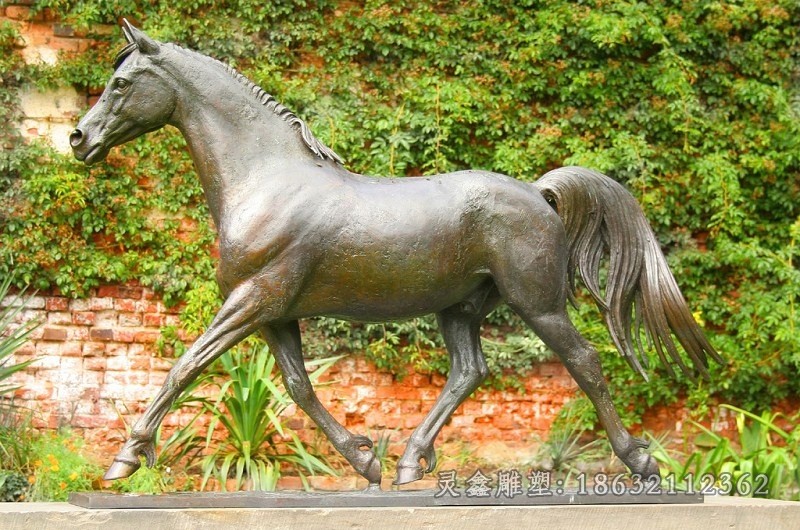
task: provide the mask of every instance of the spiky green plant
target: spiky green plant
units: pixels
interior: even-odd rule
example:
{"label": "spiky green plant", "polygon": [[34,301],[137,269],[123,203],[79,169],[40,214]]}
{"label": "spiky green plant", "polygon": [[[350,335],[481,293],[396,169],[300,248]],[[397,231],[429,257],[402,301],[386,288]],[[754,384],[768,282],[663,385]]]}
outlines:
{"label": "spiky green plant", "polygon": [[[214,448],[202,463],[204,474],[201,488],[204,489],[209,479],[214,476],[225,491],[227,478],[234,478],[236,490],[246,487],[252,490],[274,490],[285,464],[297,470],[306,486],[305,474],[336,474],[324,457],[314,453],[296,434],[284,426],[279,416],[292,402],[282,384],[275,368],[275,359],[266,346],[253,353],[241,348],[225,353],[219,361],[230,378],[220,385],[217,400],[206,406],[213,416],[207,432],[207,446]],[[313,383],[340,357],[309,361],[306,366],[314,371],[308,375]],[[226,432],[215,447],[212,440],[218,426]],[[288,436],[289,442],[279,443]]]}
{"label": "spiky green plant", "polygon": [[39,324],[37,320],[30,320],[20,323],[17,318],[24,310],[29,299],[25,297],[24,291],[17,294],[9,296],[9,291],[12,280],[10,276],[0,281],[0,408],[7,408],[12,406],[11,394],[20,387],[11,383],[10,378],[16,373],[24,369],[36,359],[31,359],[23,362],[11,363],[11,357],[28,339],[30,335]]}

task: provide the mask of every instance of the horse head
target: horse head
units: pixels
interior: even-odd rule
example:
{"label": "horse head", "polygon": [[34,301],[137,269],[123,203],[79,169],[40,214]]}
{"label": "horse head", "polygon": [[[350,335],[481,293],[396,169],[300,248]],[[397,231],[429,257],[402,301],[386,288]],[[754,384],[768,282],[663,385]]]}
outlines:
{"label": "horse head", "polygon": [[158,68],[162,45],[124,20],[123,31],[128,44],[117,57],[116,68],[100,99],[81,121],[70,136],[70,143],[76,158],[90,165],[105,158],[111,148],[136,138],[141,135],[161,128],[168,122],[176,107],[177,97],[175,88],[170,85],[168,76],[163,75],[163,70]]}

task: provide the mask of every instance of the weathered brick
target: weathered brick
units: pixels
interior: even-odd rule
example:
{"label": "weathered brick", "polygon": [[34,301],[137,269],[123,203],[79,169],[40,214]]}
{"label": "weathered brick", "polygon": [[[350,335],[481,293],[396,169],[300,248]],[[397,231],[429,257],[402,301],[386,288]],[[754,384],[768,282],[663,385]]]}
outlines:
{"label": "weathered brick", "polygon": [[165,315],[159,314],[153,314],[149,313],[143,315],[143,325],[147,327],[153,327],[160,328],[164,326],[166,318]]}
{"label": "weathered brick", "polygon": [[131,354],[131,346],[126,343],[117,342],[113,342],[108,344],[107,351],[106,350],[107,356],[125,356]]}
{"label": "weathered brick", "polygon": [[101,342],[85,342],[83,345],[83,353],[84,357],[95,356],[102,356],[106,351],[106,344]]}
{"label": "weathered brick", "polygon": [[119,288],[118,297],[126,299],[141,299],[143,295],[144,290],[142,287],[133,285],[128,285],[124,286],[120,286]]}
{"label": "weathered brick", "polygon": [[130,343],[135,341],[136,333],[135,331],[127,329],[115,329],[114,332],[114,340],[119,342]]}
{"label": "weathered brick", "polygon": [[72,419],[71,424],[74,427],[92,429],[102,428],[107,426],[107,419],[98,415],[81,415],[75,414]]}
{"label": "weathered brick", "polygon": [[431,383],[435,386],[439,387],[443,387],[445,385],[446,381],[446,377],[440,374],[432,374],[431,377]]}
{"label": "weathered brick", "polygon": [[164,358],[155,356],[150,356],[151,369],[155,371],[166,371],[170,370],[174,363],[173,359]]}
{"label": "weathered brick", "polygon": [[95,371],[104,372],[106,369],[106,358],[102,357],[83,357],[83,371]]}
{"label": "weathered brick", "polygon": [[45,309],[46,305],[45,297],[41,296],[32,296],[26,300],[25,307],[30,310],[35,309]]}
{"label": "weathered brick", "polygon": [[138,327],[142,325],[142,315],[139,313],[121,313],[118,317],[118,322],[119,326],[126,327]]}
{"label": "weathered brick", "polygon": [[13,20],[28,20],[30,17],[30,8],[23,6],[15,5],[11,5],[6,7],[6,11],[5,16]]}
{"label": "weathered brick", "polygon": [[108,310],[113,309],[114,299],[110,297],[96,297],[90,299],[90,309],[95,311]]}
{"label": "weathered brick", "polygon": [[114,299],[119,297],[119,286],[108,285],[104,285],[97,288],[97,297],[102,298],[107,298]]}
{"label": "weathered brick", "polygon": [[120,299],[114,299],[114,307],[117,311],[128,312],[130,313],[138,311],[138,307],[139,305],[135,299]]}
{"label": "weathered brick", "polygon": [[134,343],[129,345],[129,356],[136,356],[145,354],[148,351],[146,346],[143,344],[138,344]]}
{"label": "weathered brick", "polygon": [[102,328],[98,329],[90,329],[90,339],[94,341],[109,341],[114,340],[115,333],[113,329],[105,329]]}
{"label": "weathered brick", "polygon": [[156,386],[160,387],[164,385],[167,377],[167,372],[150,372],[148,381],[150,385]]}
{"label": "weathered brick", "polygon": [[62,328],[45,327],[42,334],[41,340],[48,341],[63,341],[67,339],[67,330]]}
{"label": "weathered brick", "polygon": [[143,330],[135,333],[134,340],[137,343],[144,344],[148,344],[155,343],[159,339],[161,335],[159,331]]}
{"label": "weathered brick", "polygon": [[[104,378],[104,367],[97,370],[88,370],[84,364],[84,369],[81,373],[81,381],[82,385],[87,386],[93,386],[98,387],[103,384]],[[92,358],[94,360],[96,359]]]}
{"label": "weathered brick", "polygon": [[59,364],[59,371],[61,372],[61,376],[70,379],[78,379],[83,365],[83,359],[79,357],[69,357],[61,356]]}
{"label": "weathered brick", "polygon": [[138,301],[136,310],[145,313],[149,313],[162,314],[164,310],[163,304],[156,300],[148,300],[146,299]]}
{"label": "weathered brick", "polygon": [[64,297],[47,297],[45,300],[45,309],[48,311],[67,311],[69,306],[69,300]]}
{"label": "weathered brick", "polygon": [[63,326],[72,324],[72,313],[65,311],[54,311],[48,313],[47,319],[47,323],[51,325]]}
{"label": "weathered brick", "polygon": [[94,317],[95,321],[93,325],[99,328],[113,328],[117,326],[118,313],[113,310],[102,310],[94,312]]}
{"label": "weathered brick", "polygon": [[77,311],[72,313],[72,323],[76,325],[89,326],[93,326],[95,323],[95,313],[90,311]]}
{"label": "weathered brick", "polygon": [[130,363],[130,369],[140,371],[149,371],[151,366],[151,358],[147,356],[140,356],[138,357],[129,357]]}
{"label": "weathered brick", "polygon": [[59,354],[60,344],[56,343],[41,343],[37,345],[37,359],[34,364],[37,371],[57,370],[59,367],[61,358]]}
{"label": "weathered brick", "polygon": [[123,356],[115,356],[113,357],[108,357],[106,360],[106,370],[111,371],[125,371],[130,370],[131,366],[131,361],[127,357]]}
{"label": "weathered brick", "polygon": [[69,301],[69,310],[76,312],[82,312],[89,311],[91,306],[90,301],[86,299],[74,299]]}
{"label": "weathered brick", "polygon": [[15,355],[17,359],[23,356],[33,356],[36,352],[36,348],[34,342],[29,341],[24,343],[16,350]]}
{"label": "weathered brick", "polygon": [[393,374],[387,373],[378,373],[376,379],[376,385],[381,386],[389,386],[395,383]]}
{"label": "weathered brick", "polygon": [[82,342],[73,341],[62,343],[61,352],[61,356],[76,357],[82,357],[83,353]]}
{"label": "weathered brick", "polygon": [[428,386],[431,382],[430,376],[424,374],[412,373],[404,379],[403,383],[415,387],[419,387]]}

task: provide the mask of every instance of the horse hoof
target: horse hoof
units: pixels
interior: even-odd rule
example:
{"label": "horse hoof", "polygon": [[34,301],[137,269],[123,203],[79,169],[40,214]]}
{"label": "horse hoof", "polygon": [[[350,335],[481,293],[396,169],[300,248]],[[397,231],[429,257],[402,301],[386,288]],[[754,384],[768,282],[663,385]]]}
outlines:
{"label": "horse hoof", "polygon": [[412,467],[408,466],[398,466],[396,478],[393,482],[394,485],[400,485],[410,483],[422,479],[424,474],[422,468],[419,466]]}
{"label": "horse hoof", "polygon": [[105,480],[115,480],[129,477],[138,470],[141,464],[138,462],[134,463],[125,461],[115,460],[106,472],[103,478]]}
{"label": "horse hoof", "polygon": [[377,485],[380,489],[381,477],[381,465],[379,459],[373,456],[373,457],[368,466],[367,472],[363,475],[370,482],[370,486]]}

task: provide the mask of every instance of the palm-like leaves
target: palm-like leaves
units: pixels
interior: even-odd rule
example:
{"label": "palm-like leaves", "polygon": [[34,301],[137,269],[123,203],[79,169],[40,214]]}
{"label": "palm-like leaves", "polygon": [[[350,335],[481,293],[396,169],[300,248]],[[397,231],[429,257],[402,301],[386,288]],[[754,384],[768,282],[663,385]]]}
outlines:
{"label": "palm-like leaves", "polygon": [[9,407],[11,393],[20,387],[9,382],[11,376],[27,367],[34,359],[19,363],[11,364],[11,357],[15,352],[26,340],[39,323],[35,321],[28,321],[21,324],[17,323],[17,317],[24,310],[27,300],[24,296],[24,292],[8,298],[8,293],[11,283],[11,277],[6,277],[0,284],[0,302],[6,301],[0,306],[0,409]]}
{"label": "palm-like leaves", "polygon": [[[335,474],[324,458],[315,454],[292,432],[285,429],[279,416],[292,402],[283,387],[275,366],[275,359],[265,346],[253,355],[239,349],[224,354],[219,360],[230,379],[221,385],[216,402],[205,404],[213,415],[208,431],[206,442],[209,447],[216,428],[221,425],[226,432],[218,446],[203,461],[203,489],[211,476],[218,478],[222,488],[226,489],[226,478],[235,478],[235,488],[240,489],[247,483],[252,490],[274,490],[281,473],[281,466],[285,463],[296,468],[305,482],[304,473],[314,474],[318,473]],[[315,370],[308,376],[313,382],[339,358],[310,361],[306,366]],[[276,443],[287,436],[292,440],[285,444]]]}

